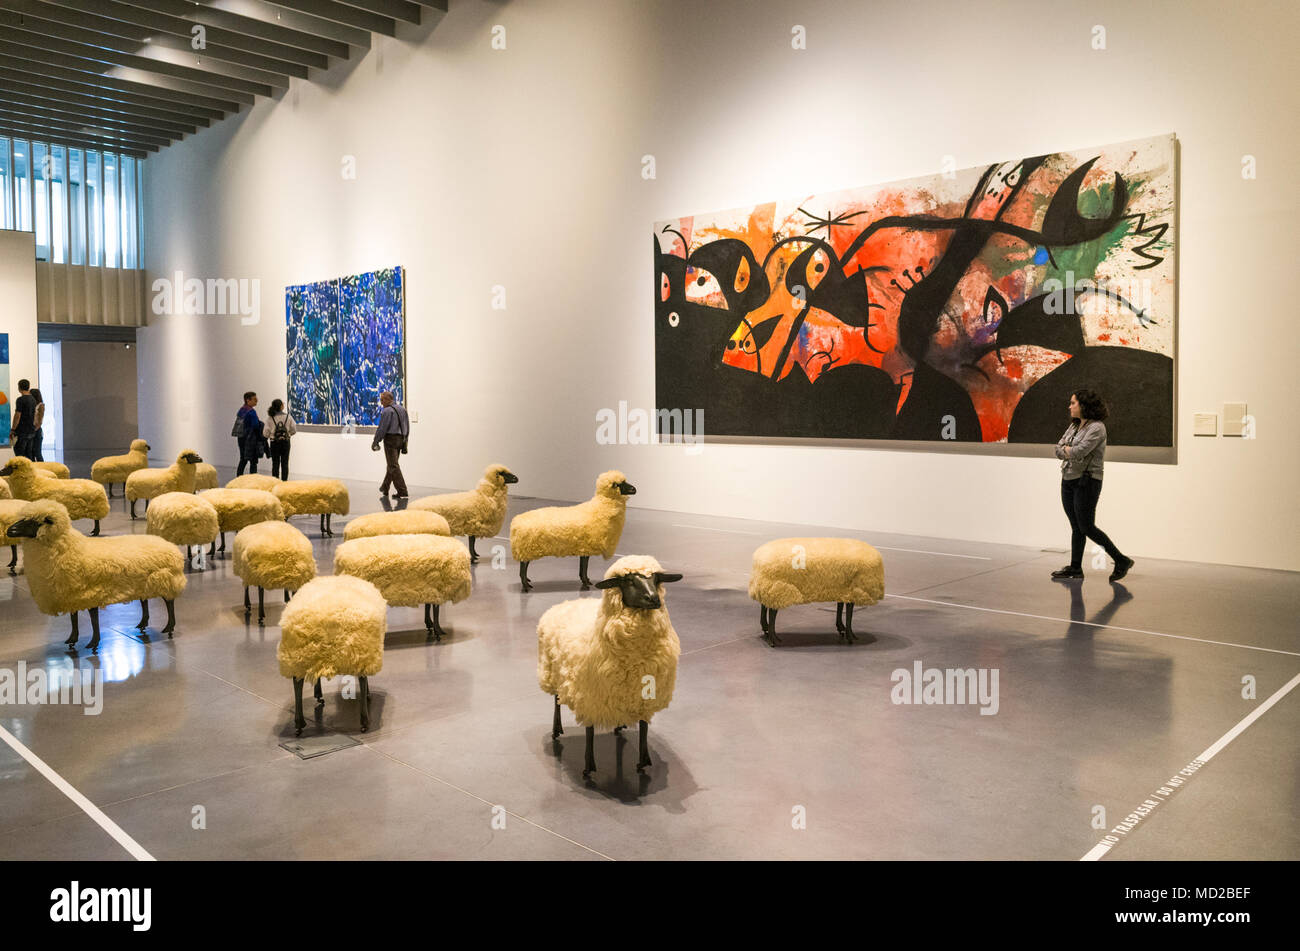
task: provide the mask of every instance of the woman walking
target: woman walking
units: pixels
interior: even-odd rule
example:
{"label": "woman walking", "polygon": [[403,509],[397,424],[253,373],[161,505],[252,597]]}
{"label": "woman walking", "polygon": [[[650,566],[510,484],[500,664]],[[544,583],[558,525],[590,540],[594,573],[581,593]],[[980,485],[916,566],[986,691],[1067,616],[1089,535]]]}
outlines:
{"label": "woman walking", "polygon": [[1095,513],[1102,486],[1103,463],[1107,437],[1104,422],[1108,415],[1107,404],[1091,389],[1081,389],[1072,394],[1069,406],[1071,422],[1056,446],[1055,454],[1062,462],[1061,498],[1072,532],[1070,564],[1052,573],[1054,580],[1080,579],[1084,576],[1081,563],[1086,538],[1090,538],[1104,549],[1114,562],[1114,569],[1109,577],[1110,581],[1120,581],[1134,564],[1133,560],[1122,554],[1106,534],[1095,525]]}
{"label": "woman walking", "polygon": [[296,427],[292,420],[284,410],[284,402],[278,398],[272,401],[264,428],[263,435],[269,447],[268,453],[272,464],[272,477],[288,481],[288,469],[291,437],[296,434]]}
{"label": "woman walking", "polygon": [[34,419],[35,432],[33,433],[31,447],[33,461],[44,461],[42,450],[43,438],[43,421],[46,408],[39,388],[32,388],[30,392],[36,403]]}

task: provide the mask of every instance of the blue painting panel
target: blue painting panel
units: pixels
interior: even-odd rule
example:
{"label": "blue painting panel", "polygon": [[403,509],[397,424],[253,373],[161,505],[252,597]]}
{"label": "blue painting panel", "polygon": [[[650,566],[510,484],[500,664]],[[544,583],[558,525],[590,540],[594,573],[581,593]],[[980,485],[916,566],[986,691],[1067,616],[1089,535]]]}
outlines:
{"label": "blue painting panel", "polygon": [[9,334],[0,334],[0,438],[7,439],[11,423],[11,403],[14,397],[10,390],[9,379]]}
{"label": "blue painting panel", "polygon": [[286,343],[288,390],[288,411],[293,419],[303,424],[340,424],[342,420],[340,392],[342,383],[339,347],[338,279],[286,288]]}
{"label": "blue painting panel", "polygon": [[349,417],[358,425],[376,425],[380,415],[379,394],[386,390],[392,392],[399,403],[404,401],[404,274],[401,266],[345,277],[339,281],[338,309],[340,326],[342,393],[342,416],[346,421]]}

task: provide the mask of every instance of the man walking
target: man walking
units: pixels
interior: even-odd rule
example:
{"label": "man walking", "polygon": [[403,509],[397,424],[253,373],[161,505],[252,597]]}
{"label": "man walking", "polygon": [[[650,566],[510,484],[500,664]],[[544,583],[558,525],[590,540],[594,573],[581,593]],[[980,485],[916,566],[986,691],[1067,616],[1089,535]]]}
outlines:
{"label": "man walking", "polygon": [[382,441],[387,467],[386,475],[380,487],[381,495],[387,497],[390,485],[395,489],[397,499],[408,498],[408,491],[400,465],[400,455],[407,451],[406,445],[409,434],[409,420],[407,412],[395,399],[393,393],[386,391],[380,394],[381,416],[372,445],[372,450],[377,452]]}
{"label": "man walking", "polygon": [[37,403],[30,391],[30,381],[26,379],[19,379],[18,384],[20,395],[15,404],[9,436],[11,440],[17,439],[13,447],[14,455],[32,459],[36,428],[35,421]]}

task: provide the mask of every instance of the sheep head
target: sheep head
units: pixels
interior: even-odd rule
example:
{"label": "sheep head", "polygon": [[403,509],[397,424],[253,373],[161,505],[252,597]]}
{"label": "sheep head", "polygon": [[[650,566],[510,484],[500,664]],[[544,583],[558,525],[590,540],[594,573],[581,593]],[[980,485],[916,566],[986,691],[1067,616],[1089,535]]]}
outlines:
{"label": "sheep head", "polygon": [[620,499],[625,496],[635,494],[636,490],[634,486],[628,482],[622,472],[615,470],[611,470],[601,474],[596,481],[596,494],[613,499]]}
{"label": "sheep head", "polygon": [[148,452],[152,447],[143,439],[136,439],[131,442],[130,447],[130,452]]}
{"label": "sheep head", "polygon": [[30,460],[21,456],[13,456],[0,472],[0,477],[17,476],[21,479],[35,478],[35,468]]}
{"label": "sheep head", "polygon": [[499,464],[495,464],[487,467],[484,474],[484,479],[495,487],[516,483],[520,480],[506,466]]}
{"label": "sheep head", "polygon": [[179,454],[176,461],[177,465],[183,465],[187,464],[192,465],[203,462],[202,458],[193,450],[185,449]]}
{"label": "sheep head", "polygon": [[66,534],[72,528],[67,509],[61,504],[52,500],[40,500],[28,503],[18,513],[19,519],[8,528],[7,538],[50,539]]}
{"label": "sheep head", "polygon": [[646,611],[663,607],[663,599],[659,589],[659,585],[681,580],[682,574],[664,572],[658,561],[649,556],[625,556],[611,566],[602,581],[596,583],[595,587],[605,591],[607,600],[613,597],[613,592],[617,591],[624,607]]}

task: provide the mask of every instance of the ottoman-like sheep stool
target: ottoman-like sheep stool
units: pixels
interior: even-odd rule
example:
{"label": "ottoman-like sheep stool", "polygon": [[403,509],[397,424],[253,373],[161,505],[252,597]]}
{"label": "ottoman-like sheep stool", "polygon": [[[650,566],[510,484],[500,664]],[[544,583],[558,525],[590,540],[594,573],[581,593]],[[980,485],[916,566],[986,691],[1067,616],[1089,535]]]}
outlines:
{"label": "ottoman-like sheep stool", "polygon": [[15,500],[7,498],[0,498],[0,539],[11,546],[11,558],[7,567],[11,575],[16,574],[16,567],[18,559],[18,541],[5,538],[9,526],[20,520],[18,513],[29,503],[23,500]]}
{"label": "ottoman-like sheep stool", "polygon": [[267,521],[245,527],[238,532],[233,542],[233,571],[244,583],[245,620],[249,619],[251,612],[249,589],[251,585],[258,589],[258,622],[261,627],[265,620],[264,593],[265,588],[283,588],[285,603],[290,602],[291,592],[301,588],[316,576],[316,566],[311,542],[301,531],[285,522]]}
{"label": "ottoman-like sheep stool", "polygon": [[834,601],[837,605],[836,627],[841,639],[851,643],[855,640],[852,624],[854,605],[872,605],[884,597],[884,573],[882,560],[878,552],[865,542],[846,538],[783,538],[761,545],[754,553],[749,595],[761,605],[760,621],[764,638],[773,646],[779,643],[774,622],[779,610],[792,605]]}
{"label": "ottoman-like sheep stool", "polygon": [[299,736],[306,724],[302,706],[303,679],[310,678],[315,681],[314,695],[318,705],[324,704],[320,680],[341,675],[357,676],[359,681],[361,732],[367,732],[370,723],[368,678],[381,671],[387,606],[378,589],[368,581],[348,576],[328,576],[308,581],[284,610],[281,621],[282,636],[277,651],[281,675],[293,679],[295,698],[295,729]]}
{"label": "ottoman-like sheep stool", "polygon": [[215,557],[217,551],[225,551],[225,533],[232,531],[237,532],[251,525],[267,521],[285,521],[284,508],[272,493],[258,490],[244,489],[214,488],[198,493],[199,497],[207,500],[217,510],[219,523],[220,550],[213,546],[209,556]]}
{"label": "ottoman-like sheep stool", "polygon": [[269,475],[251,473],[235,477],[226,484],[225,488],[240,489],[253,489],[270,492],[282,481]]}
{"label": "ottoman-like sheep stool", "polygon": [[442,603],[462,601],[471,594],[470,556],[467,547],[454,538],[426,535],[391,535],[366,537],[344,542],[334,554],[334,573],[350,575],[372,582],[391,606],[424,606],[427,638],[439,641],[444,633],[439,621],[439,608]]}
{"label": "ottoman-like sheep stool", "polygon": [[441,515],[430,511],[405,509],[399,511],[374,513],[357,517],[346,524],[344,534],[345,542],[359,538],[388,535],[425,534],[451,537],[449,522]]}
{"label": "ottoman-like sheep stool", "polygon": [[195,492],[219,488],[219,481],[218,474],[214,466],[209,463],[201,462],[196,464],[195,471]]}
{"label": "ottoman-like sheep stool", "polygon": [[348,490],[342,481],[334,479],[316,479],[312,480],[294,480],[279,482],[272,491],[283,505],[287,518],[303,514],[315,514],[320,516],[320,529],[322,536],[332,537],[331,515],[348,515],[350,504]]}
{"label": "ottoman-like sheep stool", "polygon": [[186,567],[190,566],[193,559],[191,546],[205,546],[214,543],[219,531],[219,522],[217,510],[208,500],[192,494],[181,492],[168,492],[154,499],[146,510],[147,530],[149,534],[157,535],[175,544],[186,546]]}

